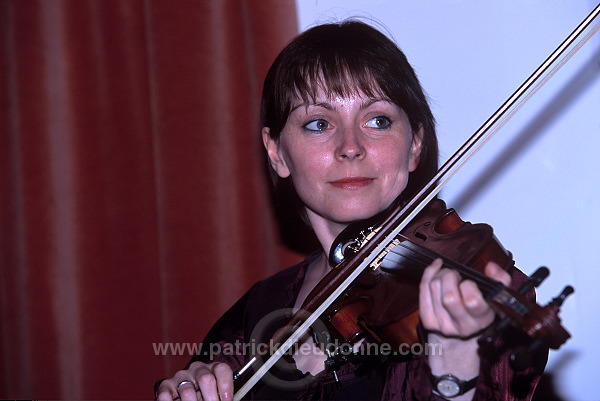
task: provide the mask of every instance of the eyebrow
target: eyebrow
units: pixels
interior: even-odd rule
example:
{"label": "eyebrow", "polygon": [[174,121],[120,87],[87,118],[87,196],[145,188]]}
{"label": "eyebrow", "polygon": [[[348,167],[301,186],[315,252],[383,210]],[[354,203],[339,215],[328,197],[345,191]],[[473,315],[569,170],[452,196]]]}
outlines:
{"label": "eyebrow", "polygon": [[[321,107],[331,111],[337,110],[331,103],[325,102],[320,102],[309,104],[303,102],[294,106],[290,109],[290,113],[303,106],[307,108],[312,106],[313,107]],[[373,104],[379,102],[392,103],[391,101],[383,98],[368,98],[367,101],[362,103],[359,110],[363,110],[369,107]]]}

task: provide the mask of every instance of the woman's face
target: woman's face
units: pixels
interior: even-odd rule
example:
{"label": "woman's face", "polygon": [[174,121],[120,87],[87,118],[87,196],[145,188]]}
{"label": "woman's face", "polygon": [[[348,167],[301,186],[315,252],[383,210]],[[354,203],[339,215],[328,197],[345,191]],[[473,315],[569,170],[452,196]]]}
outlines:
{"label": "woman's face", "polygon": [[312,225],[346,225],[354,221],[370,217],[386,209],[406,187],[409,173],[417,167],[421,144],[422,132],[412,133],[408,118],[402,109],[389,101],[360,94],[344,97],[329,98],[320,90],[314,102],[305,105],[300,98],[296,100],[278,141],[270,138],[268,128],[263,129],[263,139],[273,167],[281,178],[291,176],[295,188],[306,209]]}

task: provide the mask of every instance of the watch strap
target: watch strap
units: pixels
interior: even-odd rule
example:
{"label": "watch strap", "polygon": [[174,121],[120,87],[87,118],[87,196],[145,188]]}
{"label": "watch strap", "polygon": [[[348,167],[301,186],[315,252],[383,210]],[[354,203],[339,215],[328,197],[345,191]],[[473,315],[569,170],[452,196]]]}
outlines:
{"label": "watch strap", "polygon": [[[460,380],[456,376],[449,374],[444,375],[440,376],[436,376],[432,374],[431,377],[433,385],[433,392],[436,394],[446,398],[453,398],[464,394],[475,387],[479,376],[477,376],[467,381]],[[449,381],[453,383],[458,387],[459,391],[451,394],[438,391],[439,387],[438,384],[443,381]]]}

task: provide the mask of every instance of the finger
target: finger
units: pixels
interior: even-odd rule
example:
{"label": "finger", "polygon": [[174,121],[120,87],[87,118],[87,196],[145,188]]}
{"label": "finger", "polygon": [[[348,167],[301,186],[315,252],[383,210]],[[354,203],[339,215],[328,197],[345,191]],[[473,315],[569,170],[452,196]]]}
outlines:
{"label": "finger", "polygon": [[168,380],[164,380],[160,385],[158,389],[156,399],[159,401],[172,401],[179,398],[179,395],[176,390],[174,386]]}
{"label": "finger", "polygon": [[468,314],[475,317],[479,316],[486,313],[490,308],[488,304],[485,300],[481,292],[476,283],[470,280],[466,280],[460,283],[459,288],[465,309]]}
{"label": "finger", "polygon": [[493,310],[484,298],[480,290],[474,282],[470,280],[466,280],[460,283],[460,289],[466,313],[469,319],[466,318],[461,321],[461,331],[465,337],[476,333],[482,330],[493,322],[495,314]]}
{"label": "finger", "polygon": [[216,377],[218,394],[220,398],[220,400],[225,401],[232,400],[234,395],[233,372],[230,366],[226,364],[222,363],[216,363],[212,369],[214,376]]}
{"label": "finger", "polygon": [[183,370],[178,372],[177,372],[173,378],[163,381],[160,385],[157,392],[157,400],[161,401],[184,400],[184,401],[197,399],[195,389],[194,378],[190,375],[188,371]]}
{"label": "finger", "polygon": [[510,274],[496,263],[490,261],[486,265],[484,271],[487,276],[491,278],[501,282],[504,286],[510,286],[511,282],[511,278]]}
{"label": "finger", "polygon": [[442,259],[438,258],[434,260],[433,260],[431,264],[424,270],[421,282],[429,283],[437,273],[441,270],[443,263]]}
{"label": "finger", "polygon": [[[477,286],[471,281],[461,281],[461,277],[457,272],[447,269],[442,269],[432,280],[431,288],[435,288],[439,286],[439,290],[434,290],[439,293],[439,297],[433,300],[433,305],[438,324],[434,330],[447,337],[458,337],[465,338],[474,334],[487,325],[487,321],[480,320],[479,316],[475,317],[469,307],[474,308],[476,313],[484,315],[486,319],[493,318],[493,312],[490,311]],[[470,307],[466,305],[469,301],[471,303]]]}
{"label": "finger", "polygon": [[445,322],[448,323],[442,327],[442,333],[449,335],[453,335],[464,338],[469,337],[479,332],[492,323],[494,316],[494,312],[484,298],[479,288],[476,283],[470,280],[461,281],[459,276],[449,274],[443,277],[443,294],[442,301],[445,311],[449,317]]}
{"label": "finger", "polygon": [[461,277],[457,272],[446,269],[439,273],[437,280],[439,281],[440,290],[439,291],[440,295],[437,301],[434,305],[438,314],[440,323],[440,331],[447,335],[461,335],[461,325],[468,324],[469,316],[465,308],[461,292],[459,286],[461,282]]}
{"label": "finger", "polygon": [[425,281],[426,287],[425,292],[429,291],[430,303],[429,310],[422,311],[425,320],[424,326],[431,331],[436,331],[448,336],[452,336],[456,335],[456,327],[453,316],[449,312],[449,308],[457,307],[452,305],[460,302],[460,295],[458,289],[458,284],[460,280],[460,275],[455,271],[448,269],[440,269],[430,278],[428,285]]}
{"label": "finger", "polygon": [[442,263],[441,259],[436,259],[432,264],[425,269],[420,283],[419,292],[419,306],[421,322],[425,328],[431,330],[437,328],[437,319],[433,302],[434,297],[431,282],[437,273],[442,268]]}
{"label": "finger", "polygon": [[219,399],[218,391],[217,386],[217,379],[210,368],[206,368],[201,370],[202,373],[196,378],[198,384],[200,399],[207,401],[218,401]]}
{"label": "finger", "polygon": [[190,379],[186,379],[179,382],[177,386],[177,391],[181,400],[182,401],[197,401],[198,399],[197,388],[194,380],[191,377]]}

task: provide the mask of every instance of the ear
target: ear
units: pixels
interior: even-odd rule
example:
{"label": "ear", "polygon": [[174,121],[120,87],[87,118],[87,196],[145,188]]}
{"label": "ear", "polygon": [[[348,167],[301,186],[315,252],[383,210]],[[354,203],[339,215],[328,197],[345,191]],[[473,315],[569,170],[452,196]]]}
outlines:
{"label": "ear", "polygon": [[420,157],[424,135],[424,130],[422,124],[417,131],[413,133],[413,136],[409,156],[409,171],[411,172],[415,171],[420,161]]}
{"label": "ear", "polygon": [[286,178],[290,175],[290,171],[281,153],[281,149],[279,141],[273,139],[270,135],[270,128],[266,127],[262,127],[262,137],[264,146],[267,152],[268,157],[270,161],[271,166],[276,173],[282,178]]}

